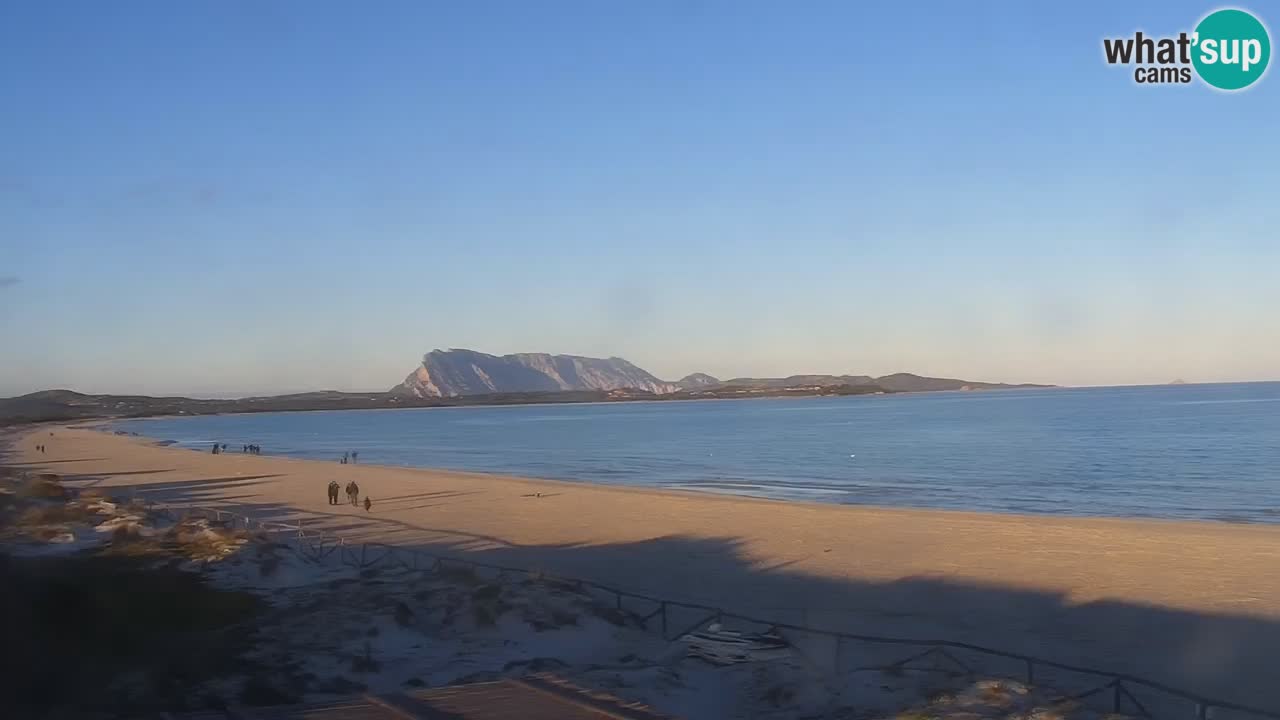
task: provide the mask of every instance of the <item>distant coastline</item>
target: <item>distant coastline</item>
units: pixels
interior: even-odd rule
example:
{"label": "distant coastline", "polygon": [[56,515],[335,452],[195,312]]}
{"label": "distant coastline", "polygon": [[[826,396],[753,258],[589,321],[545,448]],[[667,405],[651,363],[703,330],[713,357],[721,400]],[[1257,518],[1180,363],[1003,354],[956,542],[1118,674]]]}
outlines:
{"label": "distant coastline", "polygon": [[0,398],[0,427],[49,422],[127,419],[157,417],[220,415],[280,412],[311,412],[341,410],[389,410],[404,409],[638,402],[681,402],[738,399],[765,399],[795,397],[833,397],[876,395],[993,392],[1022,389],[1081,389],[1269,383],[1273,380],[1208,382],[1193,381],[1123,385],[1088,385],[1072,386],[1031,384],[991,388],[902,391],[869,386],[805,388],[745,388],[726,387],[659,394],[628,390],[488,394],[445,398],[414,398],[388,393],[370,393],[326,391],[255,397],[223,399],[81,393],[69,390],[47,390],[10,398]]}
{"label": "distant coastline", "polygon": [[[175,396],[163,397],[105,394],[93,395],[67,390],[51,390],[0,400],[0,424],[10,425],[81,420],[262,413],[269,412],[305,412],[335,410],[379,410],[448,407],[678,401],[804,397],[839,397],[894,394],[909,392],[988,392],[990,389],[892,390],[873,385],[838,385],[783,387],[725,385],[713,388],[686,390],[661,394],[629,389],[479,394],[454,397],[414,397],[391,393],[353,393],[330,391],[234,399],[199,399]],[[1055,386],[1011,386],[1003,389],[1051,388]]]}

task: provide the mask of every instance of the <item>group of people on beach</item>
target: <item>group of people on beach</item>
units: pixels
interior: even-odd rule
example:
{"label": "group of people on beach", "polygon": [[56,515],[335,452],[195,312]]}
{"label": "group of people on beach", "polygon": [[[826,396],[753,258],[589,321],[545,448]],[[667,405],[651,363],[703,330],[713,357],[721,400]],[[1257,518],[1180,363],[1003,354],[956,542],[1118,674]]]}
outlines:
{"label": "group of people on beach", "polygon": [[42,444],[38,444],[36,447],[37,451],[39,451],[43,455],[46,451],[46,446]]}
{"label": "group of people on beach", "polygon": [[[349,501],[352,506],[358,506],[360,490],[359,485],[353,480],[346,485],[345,491]],[[339,484],[336,480],[332,480],[328,486],[328,499],[330,505],[338,505]],[[372,502],[370,498],[366,496],[363,503],[366,512],[370,511],[372,506]]]}
{"label": "group of people on beach", "polygon": [[352,451],[348,452],[345,452],[339,464],[353,464],[357,462],[358,458],[358,451]]}
{"label": "group of people on beach", "polygon": [[[246,454],[250,454],[261,455],[261,446],[254,444],[244,444],[242,447],[242,452]],[[221,454],[226,452],[228,447],[226,443],[214,443],[212,449],[212,454]]]}

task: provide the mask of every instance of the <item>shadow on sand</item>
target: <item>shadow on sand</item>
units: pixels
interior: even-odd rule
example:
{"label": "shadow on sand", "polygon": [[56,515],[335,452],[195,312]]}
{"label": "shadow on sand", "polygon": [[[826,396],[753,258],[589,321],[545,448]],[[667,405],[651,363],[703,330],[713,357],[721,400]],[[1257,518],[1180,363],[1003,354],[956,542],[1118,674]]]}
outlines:
{"label": "shadow on sand", "polygon": [[[1280,622],[1245,615],[1210,614],[1108,601],[1077,604],[1056,593],[921,577],[881,583],[813,576],[789,567],[789,563],[765,567],[747,557],[738,538],[667,536],[626,544],[566,545],[518,545],[498,537],[383,518],[356,508],[320,513],[272,503],[252,503],[253,494],[227,504],[224,492],[268,481],[272,474],[118,487],[114,491],[176,505],[213,505],[264,521],[295,523],[360,542],[362,538],[459,559],[520,568],[589,581],[668,600],[707,605],[743,615],[833,631],[917,639],[964,642],[1119,674],[1137,675],[1195,694],[1272,710],[1280,708],[1280,686],[1275,659],[1280,643]],[[914,651],[900,646],[824,648],[816,635],[805,649],[817,672],[835,673],[869,661],[886,662]],[[1025,675],[1023,664],[975,655],[963,658],[979,672],[1018,677]],[[1167,716],[1193,718],[1195,706],[1150,692],[1139,696],[1143,703]],[[397,508],[419,501],[443,507],[469,493],[446,491],[377,500]],[[1066,689],[1095,686],[1098,679],[1037,671],[1037,682]],[[671,628],[698,620],[698,612],[671,618]],[[85,484],[93,481],[82,476],[67,476]]]}

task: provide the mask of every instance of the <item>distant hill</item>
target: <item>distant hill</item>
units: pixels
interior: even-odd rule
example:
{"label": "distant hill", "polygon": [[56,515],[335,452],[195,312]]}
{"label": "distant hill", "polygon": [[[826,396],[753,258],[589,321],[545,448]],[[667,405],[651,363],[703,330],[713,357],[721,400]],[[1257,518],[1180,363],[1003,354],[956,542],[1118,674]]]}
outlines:
{"label": "distant hill", "polygon": [[684,377],[674,384],[683,390],[690,390],[717,386],[722,384],[720,380],[710,375],[703,373],[694,373]]}
{"label": "distant hill", "polygon": [[879,377],[860,375],[796,375],[780,378],[735,378],[722,382],[726,386],[781,389],[785,388],[851,386],[875,386],[886,391],[897,392],[915,392],[1050,387],[1042,385],[994,383],[944,378],[925,377],[909,373],[898,373]]}
{"label": "distant hill", "polygon": [[150,416],[337,409],[361,409],[403,407],[408,405],[383,393],[350,393],[323,391],[267,397],[253,397],[237,399],[197,399],[182,397],[157,397],[133,395],[91,395],[68,390],[48,390],[0,400],[0,423],[17,423],[98,418],[121,418]]}
{"label": "distant hill", "polygon": [[1020,388],[1053,387],[1048,385],[995,383],[943,378],[926,377],[908,373],[897,373],[876,378],[871,382],[887,390],[898,392],[915,392],[969,390],[1013,389]]}
{"label": "distant hill", "polygon": [[794,375],[780,378],[757,378],[743,377],[726,380],[721,384],[728,386],[756,388],[772,388],[776,389],[800,387],[820,387],[846,385],[852,386],[874,384],[872,376],[860,375]]}
{"label": "distant hill", "polygon": [[542,353],[525,353],[497,356],[465,349],[433,350],[424,356],[421,364],[400,384],[391,389],[392,394],[421,398],[430,397],[451,397],[510,392],[549,392],[583,390],[636,390],[659,394],[673,393],[681,388],[676,384],[665,382],[625,360],[615,357],[605,359],[568,355],[554,355]]}

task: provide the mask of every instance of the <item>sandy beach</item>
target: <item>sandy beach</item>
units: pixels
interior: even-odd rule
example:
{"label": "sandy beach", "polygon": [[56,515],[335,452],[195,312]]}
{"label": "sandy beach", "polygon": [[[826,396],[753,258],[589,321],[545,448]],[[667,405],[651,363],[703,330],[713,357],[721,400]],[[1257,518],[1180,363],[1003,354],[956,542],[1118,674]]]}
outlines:
{"label": "sandy beach", "polygon": [[[654,491],[450,472],[317,462],[228,452],[220,455],[158,446],[144,439],[57,425],[19,434],[3,463],[56,473],[66,481],[168,502],[216,506],[339,532],[353,540],[372,540],[584,578],[671,599],[693,601],[760,616],[855,632],[964,641],[1150,678],[1198,693],[1269,708],[1280,707],[1272,655],[1280,640],[1280,527],[1218,523],[1122,520],[981,514],[824,505]],[[328,505],[324,490],[330,480],[357,480],[373,509]]]}

